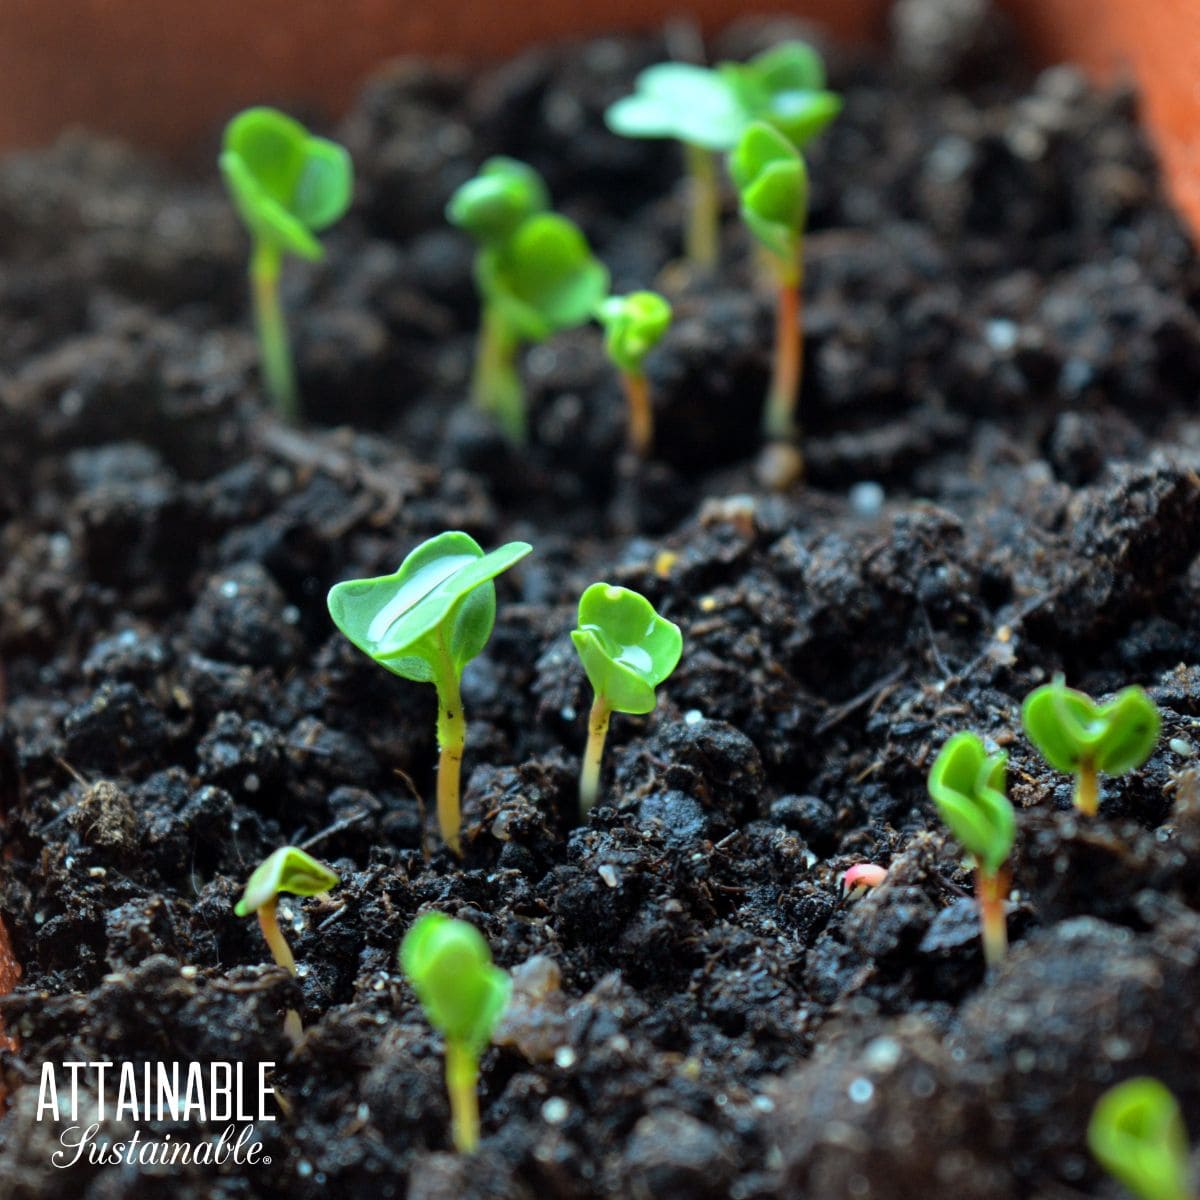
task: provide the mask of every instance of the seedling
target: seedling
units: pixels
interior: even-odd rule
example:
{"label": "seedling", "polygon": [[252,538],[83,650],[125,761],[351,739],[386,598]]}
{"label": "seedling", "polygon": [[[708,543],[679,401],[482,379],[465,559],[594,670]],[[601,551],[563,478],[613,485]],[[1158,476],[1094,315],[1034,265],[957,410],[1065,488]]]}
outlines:
{"label": "seedling", "polygon": [[886,868],[872,863],[858,863],[846,870],[839,879],[839,894],[848,897],[865,892],[883,883],[887,875]]}
{"label": "seedling", "polygon": [[479,341],[472,390],[476,403],[492,414],[513,443],[522,445],[527,439],[526,401],[515,358],[523,342],[541,342],[554,333],[586,323],[608,289],[608,270],[594,257],[581,230],[566,217],[545,211],[548,200],[544,184],[533,169],[513,159],[493,159],[486,163],[479,176],[460,187],[447,206],[448,221],[470,233],[481,246],[475,262],[475,280],[483,302]]}
{"label": "seedling", "polygon": [[358,649],[392,672],[411,681],[434,684],[438,698],[437,734],[440,751],[437,784],[437,814],[442,837],[455,854],[461,855],[460,826],[460,776],[467,729],[459,690],[463,668],[483,650],[493,630],[496,603],[493,579],[526,556],[533,548],[526,542],[511,542],[487,554],[464,532],[444,532],[414,549],[392,575],[337,583],[328,594],[328,607],[335,625]]}
{"label": "seedling", "polygon": [[751,123],[762,119],[778,129],[799,148],[826,127],[842,109],[841,98],[825,90],[825,70],[818,52],[803,42],[788,42],[766,51],[745,64],[726,63],[714,69],[683,63],[661,63],[639,73],[633,94],[616,101],[605,113],[606,124],[618,135],[638,138],[675,139],[683,145],[689,181],[689,216],[684,238],[686,257],[697,266],[710,269],[717,263],[720,204],[714,154],[730,152]]}
{"label": "seedling", "polygon": [[975,861],[976,892],[980,915],[985,960],[990,967],[1000,963],[1007,951],[1005,900],[1008,879],[1004,869],[1015,839],[1015,815],[1005,793],[1006,756],[1002,751],[989,755],[981,739],[973,733],[963,732],[953,735],[942,748],[928,776],[928,790],[943,821]]}
{"label": "seedling", "polygon": [[1158,710],[1143,689],[1133,686],[1124,689],[1105,705],[1096,704],[1086,693],[1066,687],[1063,675],[1056,674],[1051,684],[1041,686],[1028,695],[1022,707],[1022,721],[1027,735],[1053,769],[1075,775],[1074,805],[1086,815],[1096,815],[1099,803],[1099,774],[1122,775],[1140,766],[1150,756],[1158,737],[1161,722]]}
{"label": "seedling", "polygon": [[1158,1080],[1148,1077],[1137,1077],[1112,1087],[1101,1096],[1092,1113],[1087,1132],[1088,1144],[1094,1156],[1106,1171],[1142,1200],[1189,1200],[1191,1194],[1188,1181],[1189,1153],[1187,1134],[1178,1103],[1170,1091]]}
{"label": "seedling", "polygon": [[270,107],[253,107],[238,114],[226,127],[219,164],[236,209],[253,237],[250,275],[264,380],[279,414],[290,421],[297,416],[298,404],[294,367],[278,290],[284,253],[315,261],[323,256],[323,247],[314,235],[336,222],[350,206],[354,170],[347,150],[333,141],[311,135],[299,122]]}
{"label": "seedling", "polygon": [[405,936],[399,954],[401,967],[423,1006],[428,1022],[445,1037],[446,1080],[451,1110],[452,1139],[458,1152],[470,1153],[478,1147],[480,1123],[477,1092],[480,1057],[491,1041],[493,1029],[508,1003],[512,985],[508,973],[494,966],[486,941],[474,927],[437,911],[420,916]]}
{"label": "seedling", "polygon": [[786,442],[796,439],[796,411],[802,378],[803,327],[801,301],[803,274],[803,240],[808,208],[808,179],[803,157],[780,132],[762,122],[751,125],[738,143],[728,163],[739,194],[743,221],[763,248],[777,288],[776,331],[773,370],[764,413],[764,432],[768,440]]}
{"label": "seedling", "polygon": [[[285,846],[274,852],[253,872],[234,911],[241,918],[257,913],[261,931],[276,963],[295,977],[297,972],[294,956],[279,926],[277,915],[277,901],[281,892],[310,897],[325,892],[339,883],[338,876],[327,867],[300,849],[292,846]],[[299,1013],[289,1009],[285,1019],[285,1031],[294,1044],[299,1042],[302,1031]]]}
{"label": "seedling", "polygon": [[597,799],[604,746],[612,712],[639,714],[651,712],[656,704],[655,689],[673,672],[682,654],[682,636],[678,626],[657,614],[649,601],[633,590],[598,582],[586,589],[579,602],[578,627],[570,634],[595,693],[589,719],[589,734],[580,781],[580,811],[585,817]]}
{"label": "seedling", "polygon": [[660,294],[648,291],[638,291],[625,296],[610,296],[598,306],[597,317],[606,330],[606,351],[618,370],[628,406],[630,446],[639,457],[647,457],[653,444],[653,414],[648,381],[644,369],[644,359],[668,331],[672,317],[671,305]]}

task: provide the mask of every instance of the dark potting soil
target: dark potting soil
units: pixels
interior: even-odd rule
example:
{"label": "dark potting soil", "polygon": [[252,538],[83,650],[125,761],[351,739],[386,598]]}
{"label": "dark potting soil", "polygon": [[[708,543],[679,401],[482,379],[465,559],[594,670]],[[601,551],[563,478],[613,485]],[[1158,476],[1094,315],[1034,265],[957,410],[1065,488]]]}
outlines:
{"label": "dark potting soil", "polygon": [[[665,47],[660,40],[609,40],[531,53],[481,76],[403,64],[374,79],[341,129],[360,174],[354,213],[329,234],[324,264],[288,269],[287,296],[310,423],[286,430],[265,414],[245,312],[244,237],[217,182],[175,179],[124,148],[83,136],[0,162],[0,649],[4,673],[0,903],[25,975],[0,1012],[21,1048],[0,1058],[12,1107],[0,1123],[0,1195],[7,1197],[394,1197],[919,1198],[1111,1197],[1083,1144],[1094,1099],[1116,1079],[1149,1072],[1173,1089],[1200,1135],[1200,776],[1188,765],[1200,744],[1200,267],[1160,188],[1128,94],[1093,92],[1073,69],[1027,70],[991,17],[931,58],[914,34],[879,61],[829,48],[846,112],[812,150],[804,419],[810,483],[782,497],[757,491],[751,466],[770,347],[771,297],[754,285],[749,247],[730,210],[719,281],[691,281],[677,267],[680,194],[673,151],[608,135],[600,114]],[[476,316],[468,243],[441,218],[449,191],[498,151],[528,159],[545,173],[558,206],[582,223],[622,290],[661,282],[678,320],[650,366],[659,408],[658,456],[638,467],[622,459],[623,407],[595,329],[562,336],[526,355],[534,444],[512,453],[464,402]],[[391,570],[418,540],[447,528],[534,542],[535,554],[503,579],[493,642],[466,674],[465,862],[438,846],[424,817],[435,761],[432,691],[387,675],[334,633],[323,600],[333,581]],[[282,1118],[257,1130],[272,1164],[224,1171],[50,1165],[59,1129],[35,1115],[45,1061],[273,1061]],[[450,1156],[440,1046],[396,968],[396,946],[417,912],[433,907],[477,924],[507,969],[546,955],[558,969],[535,1017],[484,1058],[480,1153]],[[598,577],[640,589],[685,631],[685,656],[652,715],[614,719],[602,802],[582,828],[571,822],[588,695],[567,635],[579,592]],[[1006,747],[1020,823],[1009,961],[985,980],[965,864],[932,813],[923,782],[935,751],[958,728],[978,729]],[[1106,785],[1101,817],[1087,822],[1019,731],[1020,699],[1056,669],[1095,695],[1142,682],[1164,710],[1163,739],[1143,769]],[[299,980],[270,965],[256,925],[232,912],[251,867],[284,841],[306,845],[343,876],[329,898],[284,904]],[[859,860],[888,866],[887,883],[855,903],[838,895],[838,874]],[[738,58],[792,30],[777,23],[730,30],[709,51]],[[287,1006],[301,1010],[308,1035],[292,1054],[281,1025]]]}

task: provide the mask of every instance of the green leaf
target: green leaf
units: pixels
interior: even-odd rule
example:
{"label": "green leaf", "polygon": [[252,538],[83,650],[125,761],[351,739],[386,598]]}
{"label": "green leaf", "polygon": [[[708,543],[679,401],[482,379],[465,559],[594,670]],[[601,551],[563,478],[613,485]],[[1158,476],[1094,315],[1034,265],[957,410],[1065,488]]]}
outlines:
{"label": "green leaf", "polygon": [[226,127],[219,164],[238,212],[256,237],[307,259],[321,258],[322,248],[313,235],[338,220],[350,206],[353,180],[353,166],[346,149],[331,141],[311,135],[300,123],[273,108],[255,107],[236,115]]}
{"label": "green leaf", "polygon": [[507,240],[524,221],[549,208],[550,198],[543,180],[533,168],[518,160],[499,155],[485,162],[476,177],[461,185],[452,196],[446,208],[447,218],[451,224],[466,231],[483,244],[497,245]]}
{"label": "green leaf", "polygon": [[928,790],[942,819],[963,846],[989,874],[994,874],[1009,856],[1015,839],[1015,815],[1005,793],[1006,756],[1001,752],[989,756],[981,739],[973,733],[960,732],[949,739],[935,761],[928,777]]}
{"label": "green leaf", "polygon": [[768,122],[800,150],[841,112],[843,102],[839,96],[826,90],[824,65],[817,51],[806,43],[795,41],[784,43],[766,51],[744,64],[724,63],[718,69],[731,88],[750,119]]}
{"label": "green leaf", "polygon": [[1159,1080],[1148,1077],[1137,1077],[1116,1085],[1101,1096],[1092,1113],[1087,1132],[1088,1144],[1094,1156],[1109,1173],[1142,1200],[1189,1200],[1189,1152],[1186,1131],[1177,1100]]}
{"label": "green leaf", "polygon": [[728,151],[733,147],[750,118],[725,79],[718,71],[685,63],[661,63],[644,70],[636,77],[634,94],[616,102],[606,111],[605,120],[611,130],[621,136],[641,138],[671,138],[712,151]]}
{"label": "green leaf", "polygon": [[820,91],[826,87],[826,73],[823,59],[817,50],[808,43],[792,39],[757,54],[746,66],[770,93],[788,90]]}
{"label": "green leaf", "polygon": [[299,848],[286,846],[271,854],[252,874],[246,885],[243,895],[235,907],[235,913],[240,917],[249,916],[284,892],[302,896],[311,896],[324,892],[337,885],[339,878],[334,872]]}
{"label": "green leaf", "polygon": [[729,161],[730,172],[741,197],[741,214],[747,226],[757,239],[776,256],[789,263],[796,261],[807,216],[808,195],[807,174],[802,157],[783,134],[764,122],[757,122],[748,128],[738,143]]}
{"label": "green leaf", "polygon": [[1039,687],[1028,695],[1022,706],[1022,722],[1027,735],[1051,767],[1065,773],[1076,774],[1083,763],[1089,763],[1097,770],[1110,775],[1123,774],[1141,765],[1154,749],[1160,728],[1160,717],[1153,703],[1140,687],[1126,688],[1106,705],[1097,705],[1086,693],[1066,687],[1062,675],[1057,675],[1052,683]]}
{"label": "green leaf", "polygon": [[611,296],[602,301],[596,311],[597,318],[605,328],[607,352],[614,363],[623,371],[641,374],[645,357],[661,341],[672,321],[672,309],[667,300],[655,292],[639,291],[623,296]]}
{"label": "green leaf", "polygon": [[473,926],[438,912],[427,913],[416,920],[404,938],[399,953],[401,967],[421,1002],[429,1022],[449,1040],[460,1042],[478,1055],[490,1042],[493,1029],[508,1003],[512,983],[506,972],[494,966],[486,941]]}
{"label": "green leaf", "polygon": [[655,690],[674,670],[682,654],[682,636],[678,626],[657,614],[648,600],[633,590],[596,582],[584,592],[579,605],[578,628],[570,634],[596,695],[604,696],[615,711],[637,714],[652,711],[656,701]]}
{"label": "green leaf", "polygon": [[446,652],[457,675],[482,650],[491,634],[495,613],[495,591],[491,580],[526,556],[533,548],[526,542],[511,542],[487,554],[464,532],[446,532],[428,540],[409,554],[395,573],[381,577],[336,583],[328,595],[328,607],[335,624],[356,647],[396,674],[417,682],[435,682],[444,671]]}
{"label": "green leaf", "polygon": [[582,232],[573,222],[553,212],[532,216],[501,246],[484,249],[476,263],[477,282],[486,300],[500,312],[507,325],[528,341],[541,341],[554,332],[585,324],[608,290],[608,270],[593,255]]}

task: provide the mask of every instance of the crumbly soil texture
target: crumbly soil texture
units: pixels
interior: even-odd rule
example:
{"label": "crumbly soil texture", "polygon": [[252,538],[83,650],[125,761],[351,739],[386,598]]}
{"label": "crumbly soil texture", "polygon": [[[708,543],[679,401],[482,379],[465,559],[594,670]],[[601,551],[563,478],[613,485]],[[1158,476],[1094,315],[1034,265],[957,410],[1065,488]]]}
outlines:
{"label": "crumbly soil texture", "polygon": [[[24,974],[0,1012],[19,1048],[0,1054],[9,1107],[0,1124],[0,1195],[6,1197],[577,1198],[891,1200],[1116,1197],[1084,1146],[1091,1105],[1112,1082],[1143,1072],[1163,1079],[1200,1133],[1200,492],[1200,268],[1161,188],[1129,93],[1095,91],[1072,69],[1031,70],[993,15],[932,32],[910,0],[887,49],[867,55],[826,47],[845,113],[812,148],[803,409],[808,480],[784,495],[762,491],[752,470],[772,332],[772,305],[728,196],[719,275],[699,279],[678,264],[682,195],[674,147],[613,137],[600,116],[646,64],[693,49],[685,33],[541,49],[482,74],[401,63],[373,79],[340,129],[358,167],[357,201],[318,265],[289,265],[286,288],[307,420],[281,426],[264,405],[246,307],[246,240],[210,167],[192,180],[83,133],[0,162],[0,798],[3,814],[0,906]],[[477,314],[469,244],[442,219],[448,193],[496,152],[530,160],[612,269],[617,290],[657,285],[673,299],[677,322],[651,361],[659,447],[647,463],[627,459],[621,396],[594,327],[528,351],[532,445],[511,451],[466,401]],[[461,527],[487,546],[523,537],[535,552],[501,580],[495,636],[463,680],[469,724],[461,863],[433,832],[434,692],[381,671],[332,629],[324,599],[334,581],[389,572],[420,539]],[[277,1120],[255,1125],[265,1160],[250,1166],[51,1165],[63,1126],[36,1112],[43,1062],[270,1062]],[[474,923],[518,981],[518,1002],[481,1068],[482,1147],[469,1159],[451,1154],[441,1048],[397,967],[396,947],[415,916],[432,908]],[[648,717],[614,717],[600,802],[582,825],[573,816],[589,695],[568,636],[580,591],[598,578],[638,589],[684,630],[683,661]],[[924,779],[941,742],[966,727],[1007,749],[1018,822],[1007,962],[984,973],[967,865],[931,810]],[[1163,709],[1163,738],[1143,768],[1105,783],[1100,817],[1086,820],[1019,730],[1020,700],[1055,671],[1099,697],[1140,682]],[[232,911],[250,870],[283,843],[304,845],[342,876],[331,894],[281,906],[300,976],[271,965],[256,924]],[[796,30],[762,23],[732,28],[707,47],[712,59],[742,57]],[[858,900],[839,895],[839,874],[858,861],[888,867],[886,883]],[[220,1132],[194,1123],[141,1130],[191,1141]],[[125,1141],[138,1123],[109,1114],[100,1141]],[[288,1007],[306,1026],[295,1050],[282,1032]]]}

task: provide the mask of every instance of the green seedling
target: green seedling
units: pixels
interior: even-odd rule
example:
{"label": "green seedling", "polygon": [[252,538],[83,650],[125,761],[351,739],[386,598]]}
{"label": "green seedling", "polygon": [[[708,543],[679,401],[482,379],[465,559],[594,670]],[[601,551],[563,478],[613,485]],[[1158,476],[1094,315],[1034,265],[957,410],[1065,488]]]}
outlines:
{"label": "green seedling", "polygon": [[1157,1079],[1139,1076],[1112,1087],[1101,1096],[1092,1113],[1087,1132],[1088,1146],[1103,1168],[1141,1200],[1188,1200],[1191,1196],[1188,1179],[1189,1153],[1187,1134],[1178,1103],[1172,1093]]}
{"label": "green seedling", "polygon": [[524,542],[511,542],[487,554],[464,532],[444,532],[414,549],[392,575],[337,583],[328,594],[328,609],[337,628],[360,650],[392,672],[411,681],[434,684],[438,698],[437,733],[440,751],[437,784],[437,816],[442,837],[455,854],[461,854],[460,779],[467,730],[459,688],[464,667],[484,649],[493,629],[496,606],[494,578],[528,555],[533,547]]}
{"label": "green seedling", "polygon": [[825,90],[825,70],[818,52],[803,42],[789,42],[770,49],[744,64],[725,63],[714,69],[683,63],[661,63],[642,71],[636,79],[634,92],[611,105],[604,116],[611,131],[626,137],[678,140],[683,146],[689,179],[690,205],[684,241],[687,259],[701,268],[713,268],[718,260],[720,204],[715,154],[731,152],[751,122],[762,120],[777,128],[799,148],[825,128],[841,112],[841,98]]}
{"label": "green seedling", "polygon": [[1133,686],[1124,689],[1105,705],[1096,704],[1086,693],[1066,687],[1063,675],[1056,674],[1052,683],[1036,688],[1022,703],[1022,722],[1027,735],[1052,768],[1075,776],[1074,805],[1086,815],[1096,815],[1099,803],[1099,774],[1122,775],[1140,766],[1149,757],[1157,741],[1161,722],[1158,710],[1143,689]]}
{"label": "green seedling", "polygon": [[253,107],[234,117],[226,127],[219,165],[236,208],[252,237],[250,275],[264,380],[279,414],[289,421],[297,416],[298,402],[293,361],[279,293],[283,256],[289,253],[308,260],[320,260],[324,250],[315,235],[341,218],[350,206],[354,172],[348,151],[333,141],[311,135],[300,123],[270,107]]}
{"label": "green seedling", "polygon": [[619,373],[628,408],[629,436],[630,446],[639,457],[647,457],[653,445],[653,414],[648,381],[644,368],[644,359],[666,334],[672,319],[672,309],[667,300],[655,292],[639,291],[628,295],[607,297],[597,308],[597,318],[605,329],[607,352]]}
{"label": "green seedling", "polygon": [[448,221],[472,235],[480,246],[475,265],[475,277],[483,307],[472,392],[476,403],[493,414],[510,441],[522,445],[527,439],[526,401],[516,359],[522,343],[541,342],[556,332],[585,324],[608,291],[608,270],[593,255],[581,230],[567,218],[544,210],[549,200],[543,182],[533,169],[512,159],[491,159],[476,178],[459,187],[446,207]]}
{"label": "green seedling", "polygon": [[512,984],[508,973],[494,966],[486,941],[473,926],[435,911],[419,917],[405,936],[399,954],[401,967],[423,1006],[428,1022],[445,1037],[446,1082],[450,1101],[453,1144],[460,1153],[471,1153],[478,1145],[480,1124],[477,1091],[480,1059],[509,1000]]}
{"label": "green seedling", "polygon": [[589,718],[589,733],[580,780],[580,811],[585,817],[596,802],[605,740],[613,711],[640,715],[652,711],[656,703],[655,690],[674,670],[682,654],[682,637],[679,627],[657,614],[649,601],[633,590],[598,582],[586,589],[579,602],[578,627],[570,634],[595,694]]}
{"label": "green seedling", "polygon": [[1002,751],[989,755],[981,739],[973,733],[961,732],[950,737],[935,761],[928,777],[928,790],[943,821],[974,860],[977,895],[985,960],[992,967],[1003,959],[1007,950],[1005,899],[1009,879],[1004,869],[1015,839],[1015,815],[1005,792],[1006,756]]}
{"label": "green seedling", "polygon": [[764,412],[764,433],[770,441],[790,442],[796,438],[796,412],[802,380],[803,318],[801,302],[803,279],[803,243],[808,204],[808,179],[803,157],[780,132],[762,122],[750,125],[729,158],[730,171],[740,196],[740,211],[745,224],[763,248],[777,288],[776,331],[772,376]]}
{"label": "green seedling", "polygon": [[[235,906],[235,914],[241,918],[257,913],[260,928],[275,962],[295,977],[297,971],[294,956],[279,926],[277,915],[277,902],[281,892],[302,896],[311,896],[326,892],[340,881],[334,872],[299,848],[286,846],[272,853],[250,876],[242,897]],[[299,1042],[302,1031],[299,1013],[289,1009],[285,1019],[285,1031],[294,1044]]]}

